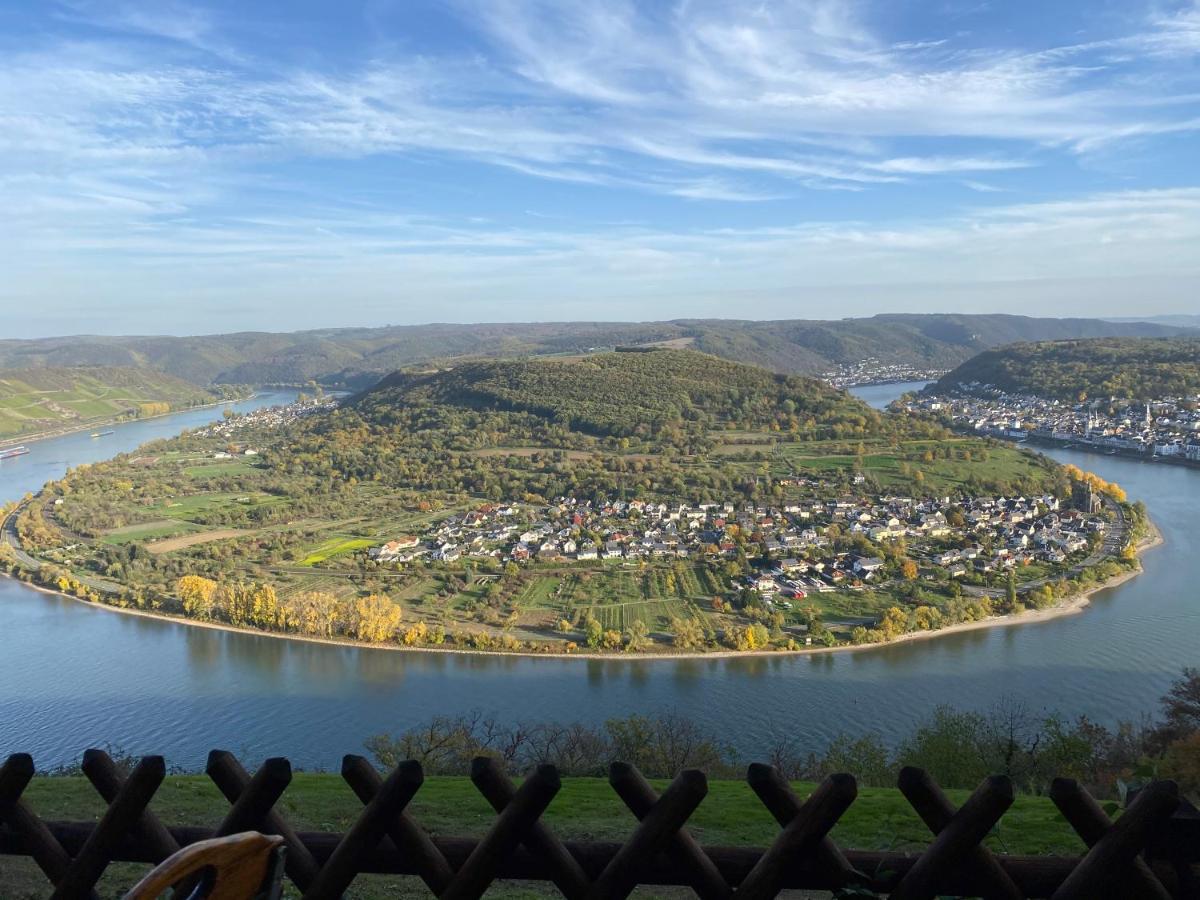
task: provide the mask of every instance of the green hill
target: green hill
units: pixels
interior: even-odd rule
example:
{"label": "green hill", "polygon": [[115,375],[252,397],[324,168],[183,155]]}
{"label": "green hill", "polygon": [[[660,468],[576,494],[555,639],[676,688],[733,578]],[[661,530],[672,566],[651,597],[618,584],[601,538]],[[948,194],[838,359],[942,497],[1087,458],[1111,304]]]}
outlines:
{"label": "green hill", "polygon": [[815,374],[873,357],[883,363],[928,368],[953,367],[984,349],[1014,342],[1114,336],[1170,336],[1186,330],[1164,324],[1111,322],[1094,319],[1048,319],[1001,315],[927,315],[890,315],[831,321],[682,320],[640,323],[586,323],[441,324],[317,330],[283,334],[253,332],[191,337],[144,336],[122,337],[90,336],[0,341],[0,369],[87,365],[149,367],[201,384],[249,384],[321,382],[327,386],[367,387],[383,375],[406,367],[473,358],[513,358],[525,356],[587,353],[623,345],[671,342],[735,361],[751,363],[787,374]]}
{"label": "green hill", "polygon": [[1200,393],[1200,338],[1145,339],[1123,338],[1103,339],[1024,343],[987,351],[964,363],[941,379],[934,389],[940,391],[962,390],[971,385],[991,385],[1006,391],[1031,394],[1049,398],[1074,399],[1083,394],[1093,398],[1111,397],[1140,400]]}
{"label": "green hill", "polygon": [[221,398],[221,392],[202,388],[177,377],[147,369],[128,367],[96,367],[56,368],[0,370],[0,438],[9,438],[63,428],[86,427],[90,424],[155,413],[213,402]]}
{"label": "green hill", "polygon": [[443,404],[468,408],[528,413],[578,431],[601,436],[627,436],[653,434],[668,426],[684,430],[702,430],[732,421],[746,428],[777,426],[790,416],[830,425],[850,423],[858,427],[878,419],[866,406],[814,379],[774,374],[761,368],[734,363],[691,351],[662,349],[648,352],[614,352],[568,361],[536,360],[474,362],[432,374],[393,374],[359,399],[358,404],[369,415],[394,404]]}

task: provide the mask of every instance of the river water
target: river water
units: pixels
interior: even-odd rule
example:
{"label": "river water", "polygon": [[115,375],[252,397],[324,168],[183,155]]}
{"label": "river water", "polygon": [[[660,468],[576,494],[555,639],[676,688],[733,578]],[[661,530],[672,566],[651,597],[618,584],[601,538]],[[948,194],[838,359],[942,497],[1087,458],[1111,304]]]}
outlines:
{"label": "river water", "polygon": [[[108,743],[131,752],[161,752],[174,764],[197,767],[211,747],[225,747],[253,759],[285,754],[300,766],[333,768],[370,735],[418,724],[435,715],[479,710],[511,719],[597,722],[629,713],[677,712],[718,733],[748,757],[785,731],[818,748],[839,732],[875,731],[894,739],[939,704],[983,709],[1005,698],[1106,722],[1148,713],[1181,666],[1200,664],[1200,561],[1195,535],[1200,528],[1200,471],[1072,451],[1050,451],[1055,458],[1092,469],[1146,502],[1167,543],[1145,555],[1145,574],[1097,596],[1088,612],[1047,622],[969,632],[869,651],[794,657],[615,661],[490,657],[343,648],[216,631],[110,613],[0,578],[0,754],[28,750],[42,767],[75,761],[86,747]],[[15,498],[81,462],[94,461],[217,417],[219,409],[118,426],[106,439],[76,435],[36,444],[31,455],[0,463],[0,498]],[[867,387],[858,393],[878,407],[915,384]],[[239,408],[287,399],[268,395]]]}

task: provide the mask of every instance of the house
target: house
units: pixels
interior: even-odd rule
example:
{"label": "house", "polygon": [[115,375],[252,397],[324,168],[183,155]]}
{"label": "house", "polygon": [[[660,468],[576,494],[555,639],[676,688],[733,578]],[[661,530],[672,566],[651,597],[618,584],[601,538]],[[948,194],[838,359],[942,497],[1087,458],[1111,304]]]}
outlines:
{"label": "house", "polygon": [[753,580],[752,587],[758,592],[764,594],[769,594],[778,592],[778,585],[773,577],[764,573]]}
{"label": "house", "polygon": [[383,562],[398,560],[407,551],[419,546],[419,539],[414,536],[404,536],[386,543],[380,548],[371,548],[368,552],[368,556]]}
{"label": "house", "polygon": [[885,563],[883,559],[875,557],[857,557],[853,564],[853,571],[864,577],[869,577],[883,567]]}
{"label": "house", "polygon": [[445,543],[435,549],[432,555],[433,559],[445,562],[453,562],[460,558],[461,552],[457,546],[449,543]]}

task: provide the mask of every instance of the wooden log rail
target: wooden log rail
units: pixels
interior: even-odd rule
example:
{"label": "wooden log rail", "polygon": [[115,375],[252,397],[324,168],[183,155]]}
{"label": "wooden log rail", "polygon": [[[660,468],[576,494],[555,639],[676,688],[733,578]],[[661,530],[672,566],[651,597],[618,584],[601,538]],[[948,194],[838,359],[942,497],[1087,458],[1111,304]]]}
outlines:
{"label": "wooden log rail", "polygon": [[957,809],[927,774],[911,767],[902,771],[898,787],[931,832],[929,846],[917,853],[840,850],[828,834],[858,795],[854,777],[833,774],[802,799],[771,766],[751,765],[747,782],[781,828],[770,848],[701,847],[685,826],[708,792],[703,772],[682,771],[660,795],[634,767],[618,763],[611,766],[610,784],[638,821],[622,843],[562,841],[541,818],[561,786],[553,766],[540,766],[516,786],[494,759],[478,758],[470,778],[497,814],[483,838],[431,837],[405,810],[424,782],[420,764],[406,761],[384,778],[361,756],[345,756],[341,774],[365,807],[346,833],[296,832],[274,808],[292,779],[287,759],[270,758],[251,776],[229,752],[213,751],[206,770],[231,807],[215,827],[171,827],[159,821],[148,805],[166,775],[162,757],[145,757],[126,778],[103,751],[88,750],[81,769],[108,807],[99,822],[44,822],[21,796],[35,773],[32,759],[23,753],[10,756],[0,769],[0,870],[5,856],[30,856],[45,875],[54,898],[88,898],[111,861],[157,864],[180,848],[206,839],[251,830],[280,836],[286,844],[286,875],[306,900],[339,899],[359,874],[401,874],[419,877],[436,898],[476,900],[498,879],[549,881],[569,900],[625,898],[639,885],[689,886],[702,900],[773,897],[785,889],[854,890],[856,896],[883,895],[900,900],[946,896],[1088,900],[1104,897],[1200,900],[1200,819],[1171,782],[1155,782],[1140,791],[1115,823],[1075,781],[1055,780],[1050,797],[1089,850],[1081,857],[1035,857],[994,854],[982,843],[1014,800],[1011,781],[999,776],[989,778]]}

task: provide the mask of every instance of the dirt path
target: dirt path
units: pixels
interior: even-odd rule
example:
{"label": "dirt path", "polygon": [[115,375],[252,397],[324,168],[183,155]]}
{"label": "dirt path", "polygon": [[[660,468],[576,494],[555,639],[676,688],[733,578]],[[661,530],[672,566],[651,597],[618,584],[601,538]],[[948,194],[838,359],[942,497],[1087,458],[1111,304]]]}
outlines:
{"label": "dirt path", "polygon": [[194,533],[150,542],[144,544],[145,549],[151,553],[158,555],[183,549],[214,541],[255,534],[257,532],[238,529],[219,529],[210,531]]}

